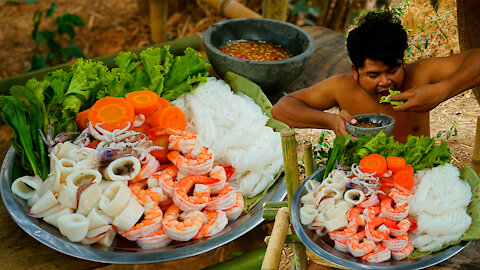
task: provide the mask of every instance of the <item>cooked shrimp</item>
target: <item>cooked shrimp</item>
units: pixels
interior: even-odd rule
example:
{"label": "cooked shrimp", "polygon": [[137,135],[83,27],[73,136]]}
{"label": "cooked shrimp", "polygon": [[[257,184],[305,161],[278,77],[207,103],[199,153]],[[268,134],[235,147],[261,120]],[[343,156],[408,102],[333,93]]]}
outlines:
{"label": "cooked shrimp", "polygon": [[361,231],[348,239],[347,244],[349,252],[355,257],[360,257],[371,252],[375,249],[376,245],[372,240],[368,239],[365,237],[366,235],[365,231]]}
{"label": "cooked shrimp", "polygon": [[368,222],[367,223],[365,227],[366,237],[371,240],[375,242],[379,242],[386,238],[389,234],[390,232],[389,228],[384,224],[385,217],[374,217]]}
{"label": "cooked shrimp", "polygon": [[390,234],[395,237],[397,237],[406,233],[407,233],[410,228],[412,223],[411,222],[409,219],[403,219],[397,223],[395,227],[391,227],[387,224],[386,224],[390,229]]}
{"label": "cooked shrimp", "polygon": [[223,211],[219,210],[206,210],[203,212],[206,220],[204,224],[194,238],[195,239],[212,236],[220,232],[225,228],[228,223],[228,220],[225,213]]}
{"label": "cooked shrimp", "polygon": [[410,243],[408,243],[406,247],[400,251],[391,251],[392,257],[396,260],[401,260],[405,258],[410,255],[414,248],[414,246]]}
{"label": "cooked shrimp", "polygon": [[377,206],[372,206],[368,207],[363,210],[363,214],[365,215],[366,222],[370,222],[371,219],[378,216],[381,212],[381,208],[380,205],[375,205]]}
{"label": "cooked shrimp", "polygon": [[224,210],[225,213],[228,220],[231,221],[236,220],[241,214],[243,210],[244,206],[244,199],[241,193],[236,193],[236,200],[235,204],[231,208]]}
{"label": "cooked shrimp", "polygon": [[160,164],[156,158],[150,154],[149,153],[147,160],[147,161],[142,167],[139,174],[132,180],[129,182],[135,182],[143,180],[148,178],[157,172],[160,166]]}
{"label": "cooked shrimp", "polygon": [[173,195],[174,188],[173,187],[176,182],[176,178],[178,170],[178,168],[177,167],[173,165],[169,165],[159,173],[155,174],[148,178],[147,182],[149,187],[156,187],[161,186],[166,194],[170,197],[174,196]]}
{"label": "cooked shrimp", "polygon": [[376,193],[374,193],[366,200],[365,200],[356,206],[360,207],[364,207],[362,208],[371,207],[377,205],[380,203],[379,199]]}
{"label": "cooked shrimp", "polygon": [[138,200],[143,204],[145,204],[152,201],[158,204],[165,204],[168,200],[169,202],[169,197],[164,192],[162,188],[160,187],[150,187],[146,188],[147,186],[145,179],[144,181],[136,182],[132,184],[129,184],[129,187],[133,195],[135,195]]}
{"label": "cooked shrimp", "polygon": [[[173,202],[183,211],[190,211],[195,210],[200,211],[206,206],[209,201],[210,197],[210,190],[208,186],[201,184],[195,184],[196,176],[188,176],[179,180],[174,186],[174,190],[172,198]],[[193,195],[191,196],[187,195],[193,187]]]}
{"label": "cooked shrimp", "polygon": [[387,236],[382,242],[383,245],[389,249],[393,251],[400,251],[404,249],[407,245],[409,242],[409,237],[407,233],[404,233],[404,234],[397,237],[391,236]]}
{"label": "cooked shrimp", "polygon": [[352,222],[360,226],[364,226],[365,224],[365,216],[362,212],[364,211],[363,208],[357,207],[352,207],[347,213],[347,219],[351,224]]}
{"label": "cooked shrimp", "polygon": [[373,262],[376,263],[386,261],[390,259],[391,257],[391,251],[387,248],[384,246],[380,244],[375,249],[375,250],[363,256],[361,256],[361,258],[369,262]]}
{"label": "cooked shrimp", "polygon": [[209,149],[203,146],[202,146],[200,151],[191,151],[195,153],[183,156],[180,152],[176,151],[171,151],[167,154],[167,158],[176,166],[182,174],[187,175],[204,175],[208,174],[211,170],[213,165],[214,158],[213,157],[213,152]]}
{"label": "cooked shrimp", "polygon": [[[382,200],[381,205],[381,214],[385,217],[395,221],[399,221],[405,219],[408,215],[409,206],[408,203],[395,203],[391,198],[387,198]],[[395,207],[392,206],[392,204],[395,204]]]}
{"label": "cooked shrimp", "polygon": [[216,165],[215,164],[209,174],[209,177],[214,180],[213,183],[207,185],[211,188],[210,189],[212,194],[218,194],[224,186],[226,182],[227,178],[226,172],[223,166]]}
{"label": "cooked shrimp", "polygon": [[331,239],[336,241],[343,242],[347,242],[347,241],[349,238],[357,233],[359,225],[354,222],[352,222],[346,228],[332,231],[328,233]]}
{"label": "cooked shrimp", "polygon": [[204,222],[204,214],[199,211],[193,211],[183,212],[181,216],[180,213],[181,211],[179,207],[174,204],[172,204],[167,210],[162,221],[163,228],[169,237],[174,240],[183,241],[187,241],[193,238],[198,232],[201,228]]}
{"label": "cooked shrimp", "polygon": [[205,208],[207,210],[226,210],[234,206],[235,205],[237,196],[235,191],[234,188],[227,183],[217,195],[215,196],[210,197],[210,198]]}
{"label": "cooked shrimp", "polygon": [[129,231],[122,231],[117,228],[117,232],[124,237],[131,241],[136,241],[141,237],[145,237],[151,235],[157,231],[161,228],[162,224],[163,213],[157,204],[152,202],[145,204],[145,209],[143,219],[132,227]]}
{"label": "cooked shrimp", "polygon": [[151,235],[145,237],[141,237],[137,240],[137,244],[143,249],[151,249],[168,246],[172,240],[165,232],[162,226],[159,230]]}
{"label": "cooked shrimp", "polygon": [[397,203],[408,203],[411,198],[413,195],[411,192],[405,189],[406,190],[400,190],[396,188],[392,188],[389,194],[387,195],[390,197]]}
{"label": "cooked shrimp", "polygon": [[348,253],[349,251],[348,247],[347,242],[342,242],[335,240],[334,241],[334,248],[339,251],[344,253]]}

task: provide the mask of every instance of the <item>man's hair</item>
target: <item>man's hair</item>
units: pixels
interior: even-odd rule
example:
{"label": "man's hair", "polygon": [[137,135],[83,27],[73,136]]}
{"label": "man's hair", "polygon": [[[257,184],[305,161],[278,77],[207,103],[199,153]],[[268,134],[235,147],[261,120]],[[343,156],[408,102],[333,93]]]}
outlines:
{"label": "man's hair", "polygon": [[402,25],[400,20],[392,13],[388,11],[381,12],[375,11],[371,11],[359,19],[358,26],[349,32],[347,39],[347,48],[350,59],[352,63],[357,69],[363,67],[367,58],[376,61],[380,61],[392,68],[399,65],[397,59],[403,60],[404,52],[407,47],[407,34]]}

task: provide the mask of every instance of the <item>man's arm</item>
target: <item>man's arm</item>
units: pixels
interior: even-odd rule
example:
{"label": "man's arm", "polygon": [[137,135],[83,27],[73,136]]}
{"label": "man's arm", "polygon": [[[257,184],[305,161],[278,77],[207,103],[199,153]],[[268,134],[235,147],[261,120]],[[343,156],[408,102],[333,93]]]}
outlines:
{"label": "man's arm", "polygon": [[443,58],[434,58],[426,60],[418,65],[418,72],[422,73],[430,78],[430,83],[410,89],[402,93],[391,97],[392,100],[407,100],[404,104],[392,107],[397,111],[405,111],[426,112],[432,109],[442,102],[464,91],[480,85],[480,49],[473,49],[461,54]]}
{"label": "man's arm", "polygon": [[272,117],[287,124],[292,127],[305,128],[315,128],[332,129],[338,134],[344,135],[348,134],[344,124],[344,119],[350,122],[352,118],[345,110],[340,114],[328,113],[324,111],[337,105],[334,89],[341,89],[341,82],[342,78],[339,75],[325,80],[313,86],[289,94],[281,98],[272,108]]}

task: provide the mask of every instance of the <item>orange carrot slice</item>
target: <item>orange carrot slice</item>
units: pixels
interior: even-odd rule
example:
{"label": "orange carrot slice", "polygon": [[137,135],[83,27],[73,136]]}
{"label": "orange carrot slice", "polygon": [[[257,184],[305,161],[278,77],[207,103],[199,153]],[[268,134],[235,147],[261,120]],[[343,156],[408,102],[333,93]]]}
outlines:
{"label": "orange carrot slice", "polygon": [[375,173],[372,175],[377,177],[383,175],[387,170],[387,165],[386,161],[384,157],[378,154],[371,154],[361,159],[359,165],[361,166],[360,170],[363,172],[368,173]]}
{"label": "orange carrot slice", "polygon": [[75,119],[77,126],[79,130],[83,130],[86,129],[89,121],[88,119],[88,115],[90,111],[90,109],[88,109],[78,113]]}
{"label": "orange carrot slice", "polygon": [[152,119],[156,119],[156,118],[160,117],[163,109],[170,106],[170,105],[169,101],[159,96],[158,97],[158,106],[156,110],[148,117],[146,117],[145,122],[146,123],[150,125],[151,125],[151,123]]}
{"label": "orange carrot slice", "polygon": [[393,175],[394,183],[395,187],[400,187],[405,189],[410,190],[413,188],[414,184],[414,179],[413,174],[412,174],[408,171],[400,171]]}
{"label": "orange carrot slice", "polygon": [[135,116],[135,112],[133,106],[129,103],[124,98],[118,97],[108,97],[110,96],[97,100],[96,102],[91,108],[89,113],[88,118],[94,127],[99,123],[104,123],[100,125],[100,127],[107,130],[112,131],[116,129],[121,129],[126,127],[127,123],[133,124]]}
{"label": "orange carrot slice", "polygon": [[392,173],[395,173],[399,171],[405,170],[406,163],[404,158],[401,157],[389,156],[386,160],[388,168],[388,169],[392,171]]}
{"label": "orange carrot slice", "polygon": [[135,114],[143,114],[144,116],[148,116],[152,114],[158,107],[158,95],[152,91],[148,90],[142,90],[138,91],[131,92],[126,94],[126,100],[133,106],[135,110]]}
{"label": "orange carrot slice", "polygon": [[152,118],[150,123],[153,128],[158,127],[185,130],[186,126],[186,120],[185,115],[181,109],[175,106],[168,106],[161,111],[161,114],[157,115],[157,113],[154,114]]}

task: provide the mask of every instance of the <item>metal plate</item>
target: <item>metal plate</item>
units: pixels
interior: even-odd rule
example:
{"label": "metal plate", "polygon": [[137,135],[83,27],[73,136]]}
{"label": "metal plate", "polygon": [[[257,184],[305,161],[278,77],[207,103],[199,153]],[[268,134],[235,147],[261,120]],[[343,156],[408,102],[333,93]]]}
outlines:
{"label": "metal plate", "polygon": [[171,261],[197,255],[219,247],[236,239],[251,230],[263,221],[262,213],[263,203],[269,201],[282,201],[286,195],[286,184],[283,175],[279,178],[262,199],[249,213],[245,214],[235,221],[229,223],[222,232],[212,237],[186,242],[175,242],[167,247],[147,250],[139,248],[135,243],[119,237],[116,238],[111,247],[105,247],[98,245],[84,245],[71,242],[65,237],[61,235],[58,229],[40,219],[33,218],[26,214],[29,208],[26,202],[11,192],[12,174],[15,158],[15,150],[11,147],[7,153],[1,168],[0,191],[5,206],[12,218],[23,230],[35,239],[49,247],[68,255],[87,260],[105,263],[128,264],[138,264]]}
{"label": "metal plate", "polygon": [[[314,231],[310,230],[305,226],[301,224],[299,211],[301,206],[300,198],[307,193],[305,186],[306,180],[300,186],[295,195],[292,202],[292,223],[296,233],[305,246],[315,254],[325,260],[339,266],[351,269],[420,269],[432,266],[448,259],[452,257],[463,249],[469,242],[462,242],[458,244],[422,257],[411,260],[406,260],[396,261],[392,259],[388,261],[380,263],[370,263],[359,258],[356,258],[348,254],[343,253],[333,248],[333,243],[328,236],[320,237]],[[307,180],[313,179],[317,180],[321,179],[323,168],[314,172]]]}

